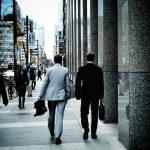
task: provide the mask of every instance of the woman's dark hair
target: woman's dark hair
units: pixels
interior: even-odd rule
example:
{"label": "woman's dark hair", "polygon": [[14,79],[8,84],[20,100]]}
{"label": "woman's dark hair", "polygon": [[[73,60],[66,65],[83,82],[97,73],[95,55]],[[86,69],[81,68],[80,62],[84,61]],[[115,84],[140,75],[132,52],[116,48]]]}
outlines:
{"label": "woman's dark hair", "polygon": [[93,52],[88,52],[86,55],[87,61],[94,61],[95,56]]}
{"label": "woman's dark hair", "polygon": [[57,63],[61,64],[62,62],[62,55],[58,54],[57,53],[54,57],[54,62]]}

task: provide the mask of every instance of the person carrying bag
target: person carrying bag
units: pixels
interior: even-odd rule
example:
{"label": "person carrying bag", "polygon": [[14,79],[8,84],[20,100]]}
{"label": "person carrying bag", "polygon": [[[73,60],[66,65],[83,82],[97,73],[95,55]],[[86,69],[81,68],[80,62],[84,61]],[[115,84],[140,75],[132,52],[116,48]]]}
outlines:
{"label": "person carrying bag", "polygon": [[[95,56],[93,52],[88,52],[86,56],[87,62],[85,65],[80,67],[77,73],[76,82],[76,98],[77,100],[81,99],[81,110],[80,108],[81,116],[81,124],[84,131],[83,134],[83,140],[87,140],[89,136],[88,135],[91,128],[91,137],[92,139],[96,139],[97,137],[97,133],[96,135],[97,130],[98,120],[98,113],[99,101],[101,101],[102,100],[104,96],[104,92],[103,75],[102,68],[99,67],[94,64],[94,60]],[[88,119],[89,111],[89,107],[91,110],[91,127],[90,127]]]}
{"label": "person carrying bag", "polygon": [[6,107],[8,104],[8,99],[5,85],[3,76],[0,72],[0,96],[2,96],[3,103]]}
{"label": "person carrying bag", "polygon": [[46,74],[44,77],[44,78],[40,92],[40,94],[38,100],[41,100],[48,101],[49,116],[48,121],[48,128],[52,137],[53,136],[55,135],[56,139],[55,140],[55,144],[57,144],[57,145],[62,143],[61,138],[61,137],[63,130],[63,119],[64,115],[65,107],[67,103],[66,93],[65,90],[65,86],[68,87],[69,85],[69,81],[68,68],[62,66],[62,55],[58,54],[54,57],[54,59],[55,65],[47,69]]}

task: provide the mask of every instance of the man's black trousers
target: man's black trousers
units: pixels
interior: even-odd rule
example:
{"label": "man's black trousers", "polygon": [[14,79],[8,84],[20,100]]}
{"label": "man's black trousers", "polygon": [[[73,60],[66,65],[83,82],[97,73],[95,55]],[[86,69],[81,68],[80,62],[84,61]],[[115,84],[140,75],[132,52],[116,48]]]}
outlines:
{"label": "man's black trousers", "polygon": [[85,98],[81,100],[81,123],[84,130],[89,130],[88,116],[89,112],[89,107],[91,107],[91,133],[94,133],[92,134],[96,133],[97,129],[98,121],[98,112],[99,100],[97,99],[88,99],[86,98],[85,100]]}

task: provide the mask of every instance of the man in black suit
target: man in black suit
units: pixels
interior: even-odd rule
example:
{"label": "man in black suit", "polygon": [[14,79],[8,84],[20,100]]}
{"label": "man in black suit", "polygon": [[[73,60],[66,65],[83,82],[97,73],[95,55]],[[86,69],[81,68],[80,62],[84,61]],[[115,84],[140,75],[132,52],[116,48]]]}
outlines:
{"label": "man in black suit", "polygon": [[97,137],[96,133],[97,129],[98,119],[98,112],[99,100],[101,101],[103,98],[104,92],[103,81],[103,77],[102,68],[98,67],[94,64],[93,65],[94,57],[94,53],[90,52],[86,55],[87,60],[87,64],[84,66],[80,67],[78,73],[77,72],[76,85],[76,99],[81,99],[81,123],[84,130],[83,139],[86,140],[88,139],[89,127],[88,119],[89,109],[90,104],[91,106],[91,137],[92,139],[96,139]]}

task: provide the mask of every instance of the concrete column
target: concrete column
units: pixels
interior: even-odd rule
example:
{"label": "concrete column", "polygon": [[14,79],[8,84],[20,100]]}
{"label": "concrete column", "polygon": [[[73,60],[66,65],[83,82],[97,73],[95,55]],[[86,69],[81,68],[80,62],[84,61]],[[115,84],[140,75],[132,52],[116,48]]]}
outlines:
{"label": "concrete column", "polygon": [[71,39],[72,35],[72,31],[71,24],[72,26],[71,15],[71,0],[69,0],[69,70],[71,73],[71,56],[72,42],[72,37]]}
{"label": "concrete column", "polygon": [[90,0],[90,36],[91,48],[90,48],[93,53],[94,51],[95,57],[94,63],[97,64],[98,64],[98,0]]}
{"label": "concrete column", "polygon": [[70,71],[70,0],[67,0],[67,35],[66,39],[67,37],[67,42],[68,42],[66,46],[67,46],[67,57],[68,59],[67,60],[68,66],[67,66]]}
{"label": "concrete column", "polygon": [[129,104],[129,42],[129,38],[128,15],[128,1],[120,0],[118,2],[118,139],[124,144],[127,149],[129,148],[129,119],[128,121],[129,115],[127,115]]}
{"label": "concrete column", "polygon": [[103,0],[104,14],[104,24],[103,22],[104,28],[103,44],[104,48],[103,60],[104,82],[104,102],[106,114],[105,113],[105,118],[104,122],[107,123],[116,123],[118,120],[118,72],[117,74],[118,68],[118,55],[117,35],[117,0],[112,1],[108,0]]}
{"label": "concrete column", "polygon": [[137,0],[139,1],[128,0],[129,22],[129,82],[130,88],[129,97],[130,101],[129,106],[130,109],[129,114],[129,149],[132,150],[136,149],[137,150],[148,150],[150,147],[150,143],[149,145],[150,139],[150,62],[149,64],[150,56],[150,1]]}
{"label": "concrete column", "polygon": [[82,33],[83,37],[83,64],[85,65],[86,64],[86,60],[87,46],[87,0],[83,0],[83,35]]}
{"label": "concrete column", "polygon": [[76,0],[73,0],[73,79],[75,83],[76,72],[77,70],[76,65],[77,67],[77,61],[76,56],[77,58],[77,54],[76,51],[77,53],[76,42]]}
{"label": "concrete column", "polygon": [[70,49],[70,63],[71,69],[70,67],[71,75],[72,80],[73,78],[73,2],[74,1],[70,0],[70,23],[71,21],[70,30],[71,28],[70,35],[71,43],[70,44],[71,48]]}
{"label": "concrete column", "polygon": [[78,46],[78,69],[81,65],[81,5],[80,0],[76,0],[78,1],[78,7],[77,5],[78,9],[78,13],[77,11],[78,19],[78,34],[77,36],[78,40],[77,38]]}
{"label": "concrete column", "polygon": [[66,17],[66,67],[70,68],[69,67],[69,0],[67,0],[67,4]]}

